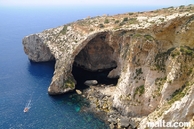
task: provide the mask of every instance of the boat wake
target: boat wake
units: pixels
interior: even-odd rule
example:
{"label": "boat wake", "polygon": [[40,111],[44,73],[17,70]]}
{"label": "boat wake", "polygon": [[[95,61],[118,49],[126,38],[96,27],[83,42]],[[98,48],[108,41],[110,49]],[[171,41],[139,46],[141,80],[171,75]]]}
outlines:
{"label": "boat wake", "polygon": [[31,100],[29,100],[26,104],[24,110],[23,111],[24,113],[28,112],[31,107]]}

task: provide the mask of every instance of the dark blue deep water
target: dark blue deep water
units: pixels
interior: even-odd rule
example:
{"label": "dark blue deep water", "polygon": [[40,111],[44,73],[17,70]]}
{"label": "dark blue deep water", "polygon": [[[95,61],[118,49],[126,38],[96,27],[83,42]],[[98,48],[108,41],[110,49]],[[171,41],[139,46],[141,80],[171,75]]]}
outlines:
{"label": "dark blue deep water", "polygon": [[[80,106],[71,93],[63,96],[52,97],[47,94],[47,90],[53,74],[54,68],[54,62],[46,63],[30,63],[27,57],[24,53],[22,43],[22,38],[27,35],[34,33],[40,32],[46,29],[59,26],[89,16],[96,16],[106,14],[114,14],[135,11],[142,11],[147,9],[140,9],[124,7],[120,8],[109,8],[105,7],[97,8],[76,7],[60,8],[9,8],[1,7],[0,10],[0,128],[3,129],[104,129],[108,128],[103,122],[92,115],[93,114],[79,112]],[[31,100],[31,109],[26,113],[23,112],[24,107],[29,100]]]}

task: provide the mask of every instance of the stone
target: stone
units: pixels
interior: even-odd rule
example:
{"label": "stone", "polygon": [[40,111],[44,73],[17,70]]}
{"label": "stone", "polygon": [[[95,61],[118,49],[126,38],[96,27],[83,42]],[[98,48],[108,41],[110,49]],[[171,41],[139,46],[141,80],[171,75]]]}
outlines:
{"label": "stone", "polygon": [[85,98],[87,96],[83,95],[81,96]]}
{"label": "stone", "polygon": [[89,86],[92,85],[97,85],[98,83],[98,81],[96,80],[86,80],[84,83],[84,84]]}
{"label": "stone", "polygon": [[122,128],[127,128],[129,125],[129,120],[131,120],[127,117],[121,117],[120,120],[120,124]]}
{"label": "stone", "polygon": [[82,91],[81,91],[77,89],[75,90],[77,94],[81,95],[82,93]]}
{"label": "stone", "polygon": [[[141,120],[141,118],[137,118],[139,117],[135,118],[131,118],[129,121],[131,127],[133,128],[137,128]],[[146,125],[144,126],[147,126],[147,122]]]}
{"label": "stone", "polygon": [[117,123],[117,119],[114,117],[109,117],[107,121],[111,123],[116,124]]}
{"label": "stone", "polygon": [[110,129],[115,129],[115,127],[113,123],[112,123],[109,125]]}

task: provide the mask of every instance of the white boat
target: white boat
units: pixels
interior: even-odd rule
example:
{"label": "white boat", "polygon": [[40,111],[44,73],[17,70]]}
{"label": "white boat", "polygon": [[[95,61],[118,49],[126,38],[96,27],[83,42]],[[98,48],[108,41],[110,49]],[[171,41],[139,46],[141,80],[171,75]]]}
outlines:
{"label": "white boat", "polygon": [[30,108],[31,102],[31,100],[29,100],[25,107],[23,111],[24,113],[28,112],[31,107]]}
{"label": "white boat", "polygon": [[28,112],[29,108],[27,107],[25,107],[23,111],[24,111],[24,113]]}

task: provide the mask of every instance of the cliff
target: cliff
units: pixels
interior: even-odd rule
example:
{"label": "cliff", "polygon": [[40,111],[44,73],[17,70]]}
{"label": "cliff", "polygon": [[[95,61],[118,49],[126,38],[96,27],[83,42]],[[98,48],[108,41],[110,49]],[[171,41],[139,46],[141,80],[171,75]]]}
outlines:
{"label": "cliff", "polygon": [[111,16],[104,16],[84,19],[62,26],[24,37],[23,41],[24,49],[30,60],[37,62],[45,61],[56,60],[55,69],[51,84],[47,90],[50,95],[62,94],[75,89],[76,81],[72,74],[72,69],[73,63],[83,68],[91,71],[95,71],[112,68],[113,70],[109,73],[108,77],[113,78],[119,77],[118,82],[111,95],[113,101],[111,106],[117,109],[122,115],[137,118],[139,123],[134,126],[142,129],[146,128],[147,121],[157,121],[161,120],[172,121],[193,121],[194,109],[194,78],[193,80],[194,72],[193,68],[194,64],[194,5],[188,6],[182,6],[175,8],[171,7],[154,11],[146,12],[129,13]]}

